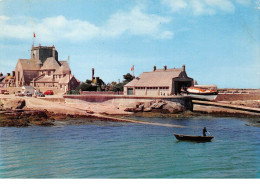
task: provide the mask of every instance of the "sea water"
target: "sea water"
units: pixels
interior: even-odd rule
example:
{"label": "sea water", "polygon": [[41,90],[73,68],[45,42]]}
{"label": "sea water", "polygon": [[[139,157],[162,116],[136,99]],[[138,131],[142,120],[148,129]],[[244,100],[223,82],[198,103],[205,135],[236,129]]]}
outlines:
{"label": "sea water", "polygon": [[[260,178],[260,127],[259,120],[251,119],[204,117],[199,117],[195,118],[180,119],[166,118],[137,118],[144,120],[153,122],[180,125],[185,127],[180,128],[146,125],[135,123],[127,123],[81,120],[81,124],[76,123],[75,119],[68,122],[56,122],[55,126],[45,127],[35,126],[23,128],[5,127],[0,128],[0,177],[3,178]],[[174,137],[173,133],[196,135],[202,135],[202,128],[207,126],[207,130],[215,137],[212,142],[202,143],[179,141]]]}

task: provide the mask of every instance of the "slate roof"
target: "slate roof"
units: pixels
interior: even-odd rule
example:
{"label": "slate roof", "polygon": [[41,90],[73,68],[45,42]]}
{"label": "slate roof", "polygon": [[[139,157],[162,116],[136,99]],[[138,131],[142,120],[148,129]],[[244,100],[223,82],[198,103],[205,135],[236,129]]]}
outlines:
{"label": "slate roof", "polygon": [[40,69],[38,65],[37,64],[36,60],[26,59],[19,59],[18,61],[18,65],[20,63],[22,67],[23,70],[38,70]]}
{"label": "slate roof", "polygon": [[60,85],[61,84],[65,84],[69,83],[69,82],[73,77],[73,75],[66,75],[66,76],[60,79],[59,80]]}
{"label": "slate roof", "polygon": [[71,71],[68,63],[66,62],[68,61],[60,61],[61,65],[59,68],[58,67],[54,74],[67,74],[71,73]]}
{"label": "slate roof", "polygon": [[35,80],[34,82],[38,83],[36,82],[49,83],[53,83],[58,82],[54,80],[53,77],[54,76],[43,76],[45,75],[41,76],[36,79]]}
{"label": "slate roof", "polygon": [[60,63],[57,61],[56,61],[54,57],[51,57],[47,58],[45,62],[44,61],[42,68],[41,66],[41,70],[44,70],[57,69],[60,67]]}
{"label": "slate roof", "polygon": [[0,82],[4,80],[6,77],[7,76],[1,76],[0,78]]}
{"label": "slate roof", "polygon": [[125,85],[125,87],[134,87],[132,86],[139,87],[156,87],[160,86],[163,87],[167,86],[171,86],[172,80],[173,78],[177,78],[180,77],[183,70],[178,68],[179,69],[172,68],[174,69],[166,69],[168,70],[160,69],[155,70],[157,71],[147,72],[143,72],[139,77],[132,80],[132,81]]}

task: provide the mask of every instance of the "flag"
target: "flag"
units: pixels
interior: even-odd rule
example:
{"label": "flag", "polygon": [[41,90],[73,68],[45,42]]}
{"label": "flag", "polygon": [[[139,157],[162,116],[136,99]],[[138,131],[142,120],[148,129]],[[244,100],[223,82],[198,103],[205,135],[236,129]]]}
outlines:
{"label": "flag", "polygon": [[131,68],[131,71],[134,71],[134,64]]}
{"label": "flag", "polygon": [[35,32],[33,32],[33,37],[36,38]]}

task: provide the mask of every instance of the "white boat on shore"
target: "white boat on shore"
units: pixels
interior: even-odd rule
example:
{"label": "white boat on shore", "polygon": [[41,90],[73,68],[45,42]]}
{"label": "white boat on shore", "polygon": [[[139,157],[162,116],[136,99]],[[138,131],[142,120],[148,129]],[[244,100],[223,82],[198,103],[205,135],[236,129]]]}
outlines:
{"label": "white boat on shore", "polygon": [[216,85],[195,85],[193,86],[188,88],[184,90],[183,88],[182,93],[184,95],[188,95],[192,97],[192,98],[199,99],[210,100],[214,100],[216,99],[218,94],[217,87]]}

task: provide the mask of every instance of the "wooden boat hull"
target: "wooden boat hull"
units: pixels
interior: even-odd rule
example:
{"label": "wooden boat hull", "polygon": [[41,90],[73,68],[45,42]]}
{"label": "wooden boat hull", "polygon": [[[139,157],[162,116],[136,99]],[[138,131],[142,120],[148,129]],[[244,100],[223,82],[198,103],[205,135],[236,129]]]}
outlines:
{"label": "wooden boat hull", "polygon": [[187,135],[175,134],[173,135],[177,138],[176,139],[183,141],[189,141],[204,142],[209,142],[215,137],[211,136],[195,136]]}

